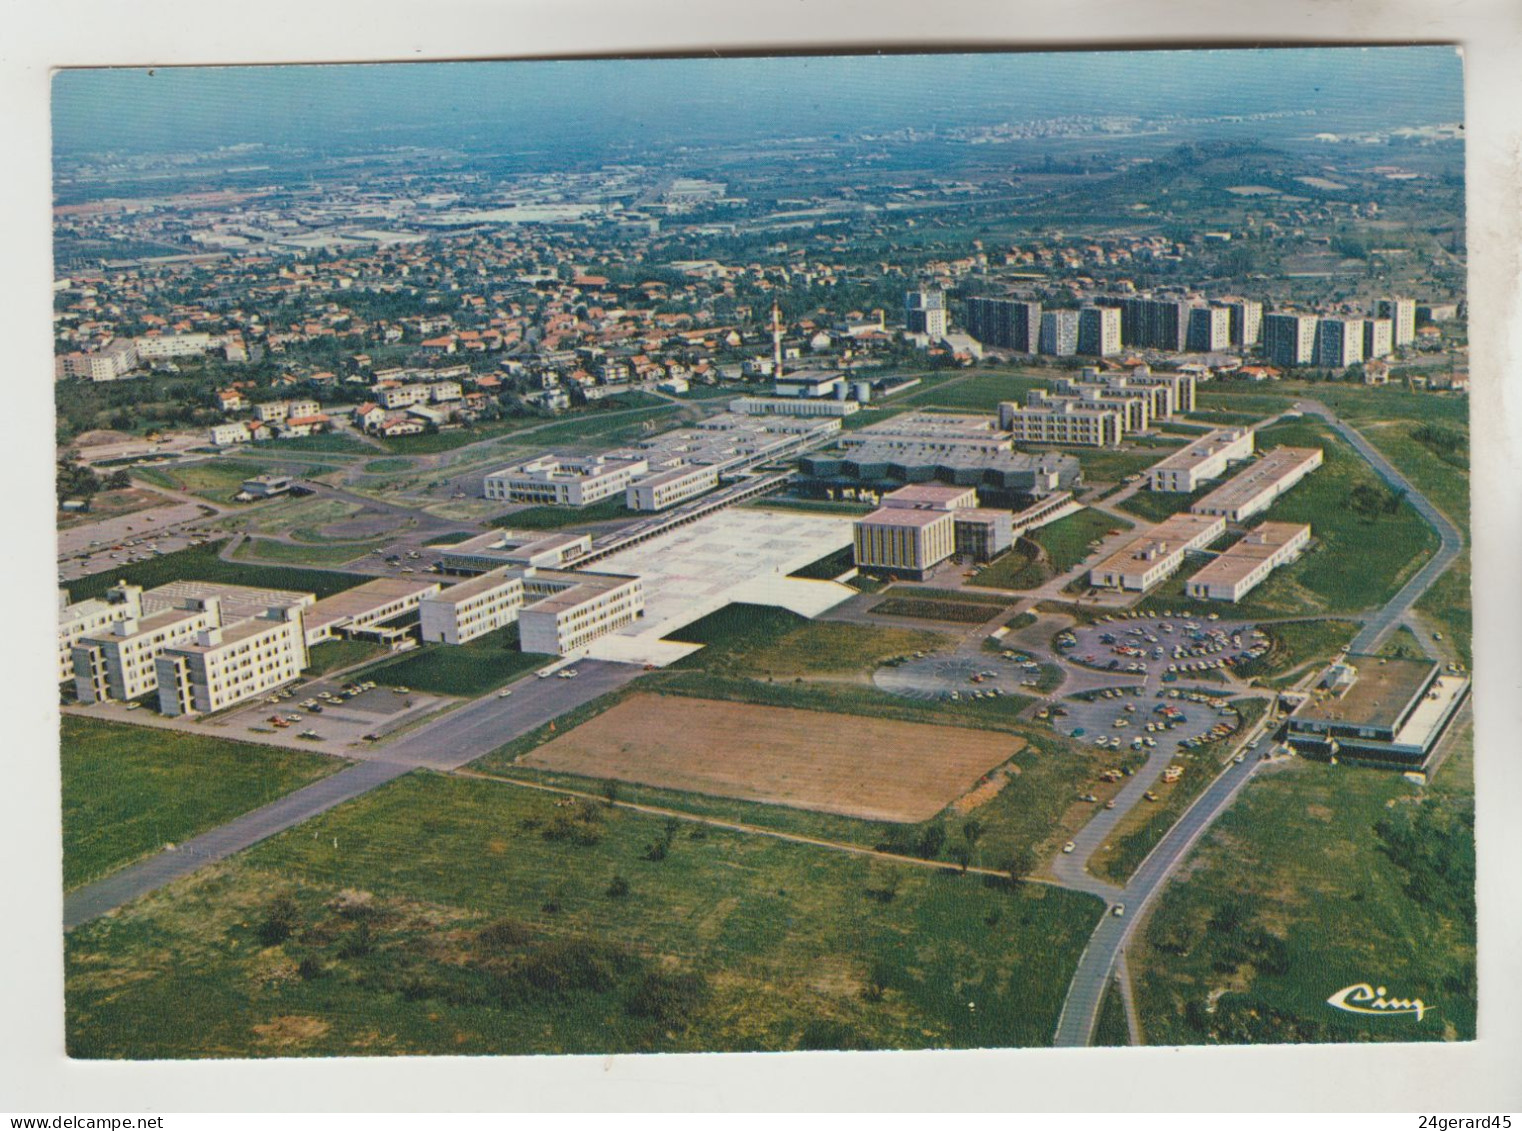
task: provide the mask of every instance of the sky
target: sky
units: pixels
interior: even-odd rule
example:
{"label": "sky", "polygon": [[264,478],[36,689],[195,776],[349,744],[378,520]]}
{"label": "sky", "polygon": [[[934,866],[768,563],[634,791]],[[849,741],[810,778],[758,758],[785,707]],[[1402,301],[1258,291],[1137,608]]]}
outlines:
{"label": "sky", "polygon": [[946,126],[1070,114],[1220,114],[1315,108],[1329,130],[1462,120],[1462,67],[1454,47],[1420,47],[953,55],[840,56],[65,70],[55,76],[53,90],[55,152],[181,152],[242,143],[361,148],[390,143],[542,148],[576,137],[646,142],[724,135],[737,138]]}

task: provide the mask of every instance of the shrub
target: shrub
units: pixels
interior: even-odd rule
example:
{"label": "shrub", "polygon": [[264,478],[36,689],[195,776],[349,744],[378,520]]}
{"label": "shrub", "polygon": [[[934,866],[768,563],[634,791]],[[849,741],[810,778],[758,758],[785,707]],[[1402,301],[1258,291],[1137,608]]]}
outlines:
{"label": "shrub", "polygon": [[267,909],[264,917],[256,929],[256,935],[263,946],[276,946],[290,937],[299,925],[300,913],[297,904],[289,895],[282,895],[273,900]]}
{"label": "shrub", "polygon": [[672,974],[660,971],[651,971],[644,975],[626,1003],[626,1011],[632,1016],[652,1019],[668,1027],[684,1025],[706,997],[708,990],[706,980],[697,973]]}
{"label": "shrub", "polygon": [[608,897],[617,899],[626,897],[630,891],[630,885],[626,878],[620,875],[615,875],[610,882],[606,893]]}

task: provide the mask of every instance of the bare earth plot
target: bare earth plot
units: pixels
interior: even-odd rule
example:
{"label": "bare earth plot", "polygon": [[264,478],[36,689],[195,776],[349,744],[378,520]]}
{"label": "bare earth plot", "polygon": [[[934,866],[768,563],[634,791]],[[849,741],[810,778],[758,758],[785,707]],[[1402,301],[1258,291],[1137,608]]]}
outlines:
{"label": "bare earth plot", "polygon": [[1025,746],[1022,739],[1005,734],[792,709],[638,694],[520,759],[525,766],[680,790],[786,805],[872,820],[915,822],[931,818]]}

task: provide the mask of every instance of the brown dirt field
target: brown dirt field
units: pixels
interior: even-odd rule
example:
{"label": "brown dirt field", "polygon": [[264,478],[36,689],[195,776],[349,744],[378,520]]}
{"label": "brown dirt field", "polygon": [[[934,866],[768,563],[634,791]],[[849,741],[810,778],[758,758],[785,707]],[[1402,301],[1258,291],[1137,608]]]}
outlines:
{"label": "brown dirt field", "polygon": [[638,694],[521,758],[522,765],[638,784],[791,806],[870,820],[914,822],[931,818],[1025,746],[1021,738],[999,733],[792,709]]}

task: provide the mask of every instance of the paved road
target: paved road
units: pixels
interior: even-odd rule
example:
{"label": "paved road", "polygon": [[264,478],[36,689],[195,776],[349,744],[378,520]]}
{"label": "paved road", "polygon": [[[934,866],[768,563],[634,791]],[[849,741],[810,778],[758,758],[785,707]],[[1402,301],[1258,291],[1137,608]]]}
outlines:
{"label": "paved road", "polygon": [[1462,550],[1464,542],[1462,533],[1440,512],[1359,433],[1319,401],[1309,400],[1296,404],[1297,409],[1322,417],[1345,438],[1390,486],[1405,493],[1407,501],[1438,534],[1441,543],[1438,551],[1380,611],[1369,618],[1349,647],[1354,652],[1374,651],[1386,635],[1406,617],[1412,606],[1453,562]]}
{"label": "paved road", "polygon": [[96,918],[124,904],[398,778],[416,768],[452,770],[639,676],[642,671],[634,666],[587,662],[577,664],[578,679],[536,679],[532,675],[515,686],[512,698],[489,697],[471,703],[393,742],[352,755],[365,760],[216,828],[64,896],[64,925],[67,930]]}

